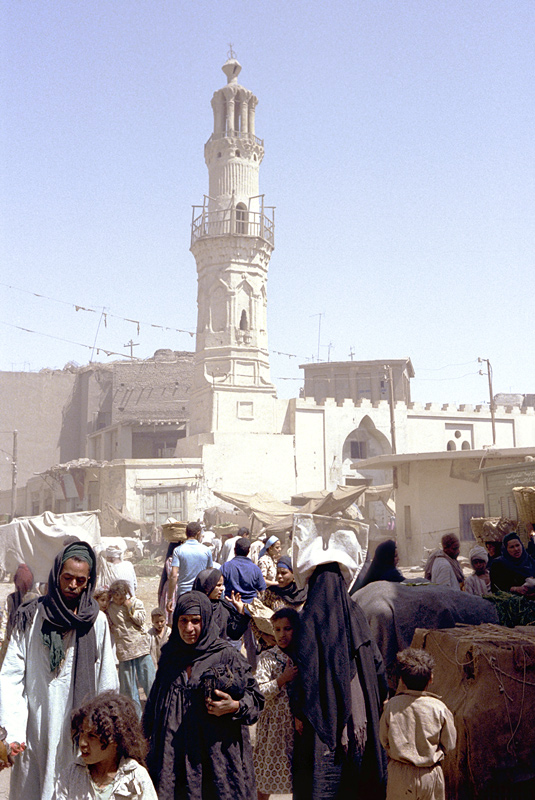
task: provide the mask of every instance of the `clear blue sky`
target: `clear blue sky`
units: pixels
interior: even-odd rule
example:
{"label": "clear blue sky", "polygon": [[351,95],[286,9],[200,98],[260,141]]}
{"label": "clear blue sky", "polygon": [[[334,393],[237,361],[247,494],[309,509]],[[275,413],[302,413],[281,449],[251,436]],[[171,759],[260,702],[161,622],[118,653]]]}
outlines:
{"label": "clear blue sky", "polygon": [[[411,357],[414,365],[413,400],[478,403],[488,398],[487,378],[478,376],[477,356],[492,360],[495,391],[535,392],[534,323],[534,80],[535,6],[531,0],[430,0],[266,1],[90,0],[3,0],[0,43],[2,239],[0,253],[0,370],[20,370],[88,363],[94,341],[101,350],[97,360],[108,360],[103,350],[127,353],[123,345],[133,338],[135,355],[146,358],[158,348],[195,349],[189,334],[150,325],[194,331],[196,323],[196,269],[188,244],[192,204],[200,204],[209,184],[202,149],[212,130],[211,95],[226,82],[221,70],[231,41],[243,69],[239,80],[258,95],[257,132],[267,148],[259,179],[268,204],[276,205],[276,247],[271,261],[268,288],[270,349],[296,355],[295,359],[272,354],[272,374],[282,397],[299,393],[299,363],[318,357],[318,319],[321,312],[320,360],[375,359]],[[49,336],[22,332],[15,324]],[[107,327],[99,314],[107,309]]]}

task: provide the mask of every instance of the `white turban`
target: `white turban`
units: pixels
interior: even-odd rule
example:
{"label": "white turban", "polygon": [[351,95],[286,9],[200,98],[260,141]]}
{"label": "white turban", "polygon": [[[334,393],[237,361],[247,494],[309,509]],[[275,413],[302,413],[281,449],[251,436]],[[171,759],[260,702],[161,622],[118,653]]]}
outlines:
{"label": "white turban", "polygon": [[470,562],[472,563],[474,559],[479,559],[485,561],[485,563],[488,563],[488,558],[489,558],[487,550],[483,546],[477,545],[470,550],[469,555]]}

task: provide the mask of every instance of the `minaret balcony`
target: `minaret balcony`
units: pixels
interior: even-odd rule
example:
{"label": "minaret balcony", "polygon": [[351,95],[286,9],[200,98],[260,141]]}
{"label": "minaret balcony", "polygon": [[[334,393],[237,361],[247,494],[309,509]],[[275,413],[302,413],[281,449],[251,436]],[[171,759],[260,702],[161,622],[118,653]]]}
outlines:
{"label": "minaret balcony", "polygon": [[223,139],[240,139],[250,141],[262,147],[264,146],[264,141],[252,133],[240,131],[229,130],[226,132],[216,132],[212,133],[206,144],[208,145],[210,142]]}
{"label": "minaret balcony", "polygon": [[234,207],[222,210],[208,211],[204,206],[193,206],[193,212],[191,246],[198,240],[212,237],[233,236],[259,237],[274,247],[274,208],[269,206],[267,210],[271,211],[271,217],[266,214],[266,207],[260,212],[249,211],[244,208]]}

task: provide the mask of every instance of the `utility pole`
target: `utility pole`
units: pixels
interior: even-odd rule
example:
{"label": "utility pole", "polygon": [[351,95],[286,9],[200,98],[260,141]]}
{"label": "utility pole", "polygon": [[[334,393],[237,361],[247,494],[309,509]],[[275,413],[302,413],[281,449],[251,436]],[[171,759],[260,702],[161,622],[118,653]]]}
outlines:
{"label": "utility pole", "polygon": [[324,317],[324,313],[320,312],[320,313],[312,315],[311,316],[313,317],[318,316],[319,320],[318,325],[318,341],[317,358],[317,362],[321,361],[320,360],[320,352],[321,330],[321,319],[323,315]]}
{"label": "utility pole", "polygon": [[128,348],[127,347],[131,348],[130,349],[130,358],[132,359],[134,358],[133,353],[133,347],[138,346],[139,346],[139,343],[134,343],[132,339],[122,347]]}
{"label": "utility pole", "polygon": [[484,373],[483,370],[479,370],[479,374],[483,375],[487,374],[488,378],[489,392],[489,399],[491,416],[492,432],[492,443],[494,447],[496,443],[495,409],[492,382],[492,368],[489,359],[478,358],[478,363],[487,363],[487,373]]}
{"label": "utility pole", "polygon": [[395,430],[394,397],[393,374],[392,367],[389,365],[384,365],[383,368],[385,371],[385,378],[388,382],[389,386],[389,397],[390,419],[392,454],[396,454],[396,437]]}
{"label": "utility pole", "polygon": [[17,473],[18,469],[17,464],[17,447],[18,431],[14,429],[13,434],[12,463],[12,478],[11,501],[11,519],[15,518],[17,497]]}

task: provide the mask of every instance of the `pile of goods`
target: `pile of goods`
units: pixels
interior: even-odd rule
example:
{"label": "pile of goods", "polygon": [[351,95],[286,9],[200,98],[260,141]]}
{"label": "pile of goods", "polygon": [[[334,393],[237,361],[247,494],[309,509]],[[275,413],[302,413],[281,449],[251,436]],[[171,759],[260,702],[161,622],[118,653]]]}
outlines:
{"label": "pile of goods", "polygon": [[446,796],[460,800],[479,800],[483,798],[516,799],[535,796],[535,727],[532,722],[535,705],[535,627],[504,628],[490,623],[476,626],[459,626],[453,629],[433,630],[417,629],[411,646],[426,649],[435,659],[434,680],[429,690],[439,695],[454,715],[458,739],[456,749],[445,757],[443,764],[446,781]]}

